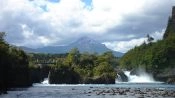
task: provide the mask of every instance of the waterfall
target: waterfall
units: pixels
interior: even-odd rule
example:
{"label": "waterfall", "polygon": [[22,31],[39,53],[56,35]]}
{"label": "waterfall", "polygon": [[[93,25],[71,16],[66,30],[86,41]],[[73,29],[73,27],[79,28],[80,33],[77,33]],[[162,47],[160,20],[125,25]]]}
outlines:
{"label": "waterfall", "polygon": [[128,78],[128,82],[137,83],[155,83],[156,82],[151,74],[149,74],[145,72],[140,73],[137,77],[137,75],[130,75],[130,71],[124,71],[125,74]]}
{"label": "waterfall", "polygon": [[117,75],[117,79],[115,80],[116,84],[118,82],[122,82],[122,79],[120,75],[118,73]]}
{"label": "waterfall", "polygon": [[137,69],[137,70],[130,72],[132,71],[122,71],[117,74],[117,77],[115,82],[118,83],[120,83],[126,81],[125,83],[162,83],[164,82],[156,81],[155,81],[152,75],[152,74],[147,73],[144,69],[140,68]]}
{"label": "waterfall", "polygon": [[49,84],[48,79],[49,78],[45,78],[43,82],[40,83],[42,84]]}

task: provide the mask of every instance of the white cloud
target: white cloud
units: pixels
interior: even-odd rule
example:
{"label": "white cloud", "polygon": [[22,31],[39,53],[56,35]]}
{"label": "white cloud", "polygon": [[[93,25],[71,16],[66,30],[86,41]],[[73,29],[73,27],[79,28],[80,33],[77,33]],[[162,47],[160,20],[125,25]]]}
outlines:
{"label": "white cloud", "polygon": [[163,37],[165,30],[165,29],[160,30],[162,31],[157,31],[151,34],[151,35],[154,39],[154,41],[161,40]]}
{"label": "white cloud", "polygon": [[104,43],[108,48],[113,50],[118,51],[125,53],[126,52],[130,49],[136,47],[134,46],[138,46],[141,45],[145,40],[146,42],[146,38],[140,38],[136,39],[132,39],[128,41],[120,41],[108,42],[104,42]]}
{"label": "white cloud", "polygon": [[[133,48],[136,46],[138,46],[144,43],[144,42],[148,42],[147,41],[146,35],[145,37],[134,39],[132,39],[128,41],[118,41],[108,42],[104,42],[105,45],[109,48],[113,50],[123,52],[124,53]],[[159,31],[154,32],[149,35],[151,36],[155,39],[153,40],[156,41],[162,39],[163,35],[165,30],[163,28],[163,30],[159,32]]]}
{"label": "white cloud", "polygon": [[[82,36],[90,36],[95,39],[101,42],[120,42],[124,41],[123,44],[116,46],[119,48],[114,50],[120,50],[119,47],[124,49],[120,51],[125,51],[129,48],[124,47],[131,47],[126,44],[125,40],[131,40],[136,37],[141,39],[148,33],[163,29],[165,26],[172,6],[175,2],[174,0],[162,0],[160,3],[160,0],[92,0],[92,5],[88,6],[81,0],[61,0],[57,3],[49,2],[49,0],[0,0],[0,4],[1,8],[0,13],[0,23],[3,23],[0,27],[0,31],[4,31],[8,33],[7,36],[7,41],[16,45],[22,45],[32,47],[38,47],[50,45],[54,45],[67,44],[73,41]],[[156,38],[160,38],[159,33],[155,33],[155,34],[151,36],[156,36]],[[133,40],[129,43],[135,43],[136,46],[139,42]]]}

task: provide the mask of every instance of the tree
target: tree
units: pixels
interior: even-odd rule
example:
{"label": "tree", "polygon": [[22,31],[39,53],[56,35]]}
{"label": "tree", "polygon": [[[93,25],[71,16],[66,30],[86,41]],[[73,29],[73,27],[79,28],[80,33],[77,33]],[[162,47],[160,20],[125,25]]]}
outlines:
{"label": "tree", "polygon": [[6,32],[0,32],[0,41],[4,41],[5,33]]}
{"label": "tree", "polygon": [[148,34],[147,35],[147,39],[148,43],[150,43],[155,39]]}
{"label": "tree", "polygon": [[99,76],[103,74],[104,73],[113,73],[114,71],[114,70],[110,64],[106,62],[100,62],[100,64],[96,67],[94,69],[94,74],[95,76]]}
{"label": "tree", "polygon": [[80,53],[78,49],[77,48],[73,48],[69,53],[65,61],[65,64],[70,66],[77,65],[79,63],[80,57]]}

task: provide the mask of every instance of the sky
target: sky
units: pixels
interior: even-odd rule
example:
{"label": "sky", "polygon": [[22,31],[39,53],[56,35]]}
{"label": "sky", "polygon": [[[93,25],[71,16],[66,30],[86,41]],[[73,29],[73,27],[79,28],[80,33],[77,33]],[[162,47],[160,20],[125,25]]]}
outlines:
{"label": "sky", "polygon": [[168,18],[171,14],[172,6],[175,5],[175,0],[0,0],[0,24],[0,31],[6,32],[6,41],[13,45],[22,46],[26,46],[30,48],[37,48],[47,46],[67,45],[82,37],[89,37],[100,42],[104,44],[109,48],[113,50],[125,53],[130,49],[143,43],[146,39],[146,35],[148,34],[156,40],[161,40],[167,25]]}

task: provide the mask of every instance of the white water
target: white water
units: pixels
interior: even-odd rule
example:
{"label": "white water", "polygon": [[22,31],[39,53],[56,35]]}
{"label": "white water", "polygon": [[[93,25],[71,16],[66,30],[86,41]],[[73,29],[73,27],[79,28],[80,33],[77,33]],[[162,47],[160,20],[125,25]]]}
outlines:
{"label": "white water", "polygon": [[[124,82],[127,83],[162,83],[164,82],[155,81],[152,75],[147,73],[143,70],[141,70],[139,76],[135,75],[130,75],[130,71],[124,71],[124,73],[128,78],[128,82]],[[72,86],[69,84],[49,84],[48,78],[45,78],[43,82],[34,84],[36,86]],[[121,77],[119,74],[117,80],[116,78],[116,83],[122,83]],[[73,86],[81,86],[79,85],[83,86],[86,84],[78,84]]]}
{"label": "white water", "polygon": [[49,84],[48,78],[45,78],[43,82],[40,83],[42,84]]}
{"label": "white water", "polygon": [[128,82],[135,83],[157,83],[157,81],[155,81],[152,75],[145,72],[140,73],[140,75],[139,76],[135,75],[130,75],[130,71],[124,71],[125,74],[128,78]]}

